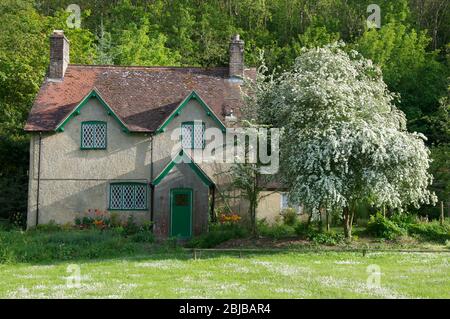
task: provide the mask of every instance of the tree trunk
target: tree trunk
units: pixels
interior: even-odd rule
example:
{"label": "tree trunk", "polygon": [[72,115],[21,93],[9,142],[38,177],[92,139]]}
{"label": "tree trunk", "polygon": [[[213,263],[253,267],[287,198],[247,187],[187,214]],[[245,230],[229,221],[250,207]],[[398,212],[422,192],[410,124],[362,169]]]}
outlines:
{"label": "tree trunk", "polygon": [[330,211],[326,210],[326,231],[329,232],[330,230],[330,219],[329,212]]}
{"label": "tree trunk", "polygon": [[321,232],[323,231],[323,208],[319,208],[319,218],[318,227],[318,231]]}
{"label": "tree trunk", "polygon": [[352,208],[350,214],[350,232],[352,231],[352,227],[354,219],[355,214],[355,210],[356,209]]}
{"label": "tree trunk", "polygon": [[251,226],[251,232],[253,236],[256,236],[257,231],[256,226],[256,220],[255,207],[254,203],[250,203],[250,208]]}
{"label": "tree trunk", "polygon": [[344,231],[345,237],[350,240],[351,240],[351,235],[353,214],[350,214],[350,210],[349,207],[344,207],[343,209],[344,227]]}
{"label": "tree trunk", "polygon": [[252,207],[252,231],[255,236],[257,233],[257,220],[256,213],[257,205],[257,201],[256,198],[253,202]]}
{"label": "tree trunk", "polygon": [[444,217],[444,203],[445,202],[441,201],[441,205],[440,209],[441,207],[440,218],[440,224],[443,225],[444,223],[445,218]]}
{"label": "tree trunk", "polygon": [[306,225],[306,227],[308,230],[312,219],[312,212],[310,212],[308,216],[308,219]]}

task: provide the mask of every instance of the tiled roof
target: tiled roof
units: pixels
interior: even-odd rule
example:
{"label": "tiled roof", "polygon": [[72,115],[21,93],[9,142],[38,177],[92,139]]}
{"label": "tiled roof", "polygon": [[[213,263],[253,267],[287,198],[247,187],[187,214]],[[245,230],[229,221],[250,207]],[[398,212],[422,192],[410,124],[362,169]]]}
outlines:
{"label": "tiled roof", "polygon": [[[193,90],[205,101],[219,119],[224,120],[224,116],[231,108],[237,113],[242,102],[239,82],[228,79],[228,68],[188,68],[166,67],[140,67],[106,66],[69,65],[63,81],[56,82],[46,80],[39,91],[25,126],[26,131],[53,131],[69,113],[95,88],[104,100],[132,132],[153,132]],[[247,69],[246,77],[255,78],[255,69]]]}

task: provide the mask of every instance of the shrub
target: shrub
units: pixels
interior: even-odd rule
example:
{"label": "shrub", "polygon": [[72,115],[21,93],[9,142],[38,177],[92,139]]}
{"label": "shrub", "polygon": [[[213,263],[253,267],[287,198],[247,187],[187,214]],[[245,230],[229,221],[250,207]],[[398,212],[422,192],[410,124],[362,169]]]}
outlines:
{"label": "shrub", "polygon": [[381,213],[377,213],[375,216],[371,216],[367,225],[366,229],[367,233],[374,236],[391,240],[395,239],[399,237],[407,234],[406,230],[400,227],[392,221],[384,217]]}
{"label": "shrub", "polygon": [[11,230],[13,227],[9,221],[8,219],[0,219],[0,231],[4,231]]}
{"label": "shrub", "polygon": [[442,225],[437,221],[430,222],[418,220],[417,216],[410,214],[397,214],[388,219],[378,212],[375,216],[371,216],[366,231],[370,234],[377,237],[388,239],[394,239],[400,236],[403,236],[407,234],[425,240],[443,243],[450,238],[450,223],[446,222]]}
{"label": "shrub", "polygon": [[196,248],[212,248],[222,243],[232,239],[243,238],[248,236],[248,231],[242,226],[238,224],[211,224],[210,227],[209,232],[200,236],[194,238],[188,242],[187,247]]}
{"label": "shrub", "polygon": [[309,233],[312,231],[308,226],[306,223],[298,223],[295,228],[295,233],[301,238],[308,238]]}
{"label": "shrub", "polygon": [[308,235],[308,239],[312,241],[317,244],[330,245],[337,245],[342,243],[346,240],[344,234],[340,233],[328,232],[321,232],[311,231]]}
{"label": "shrub", "polygon": [[9,217],[9,221],[11,225],[13,228],[24,229],[26,228],[26,213],[22,212],[12,212]]}
{"label": "shrub", "polygon": [[391,221],[401,228],[408,230],[406,229],[408,229],[410,225],[417,224],[419,221],[416,215],[403,213],[404,214],[395,214],[389,218]]}
{"label": "shrub", "polygon": [[442,225],[440,225],[439,221],[432,221],[434,222],[423,223],[419,223],[413,224],[408,226],[408,232],[410,235],[417,236],[421,237],[422,239],[444,243],[448,240],[450,240],[450,224],[447,222]]}
{"label": "shrub", "polygon": [[284,225],[285,224],[289,226],[293,226],[296,225],[298,221],[298,217],[297,212],[295,209],[291,208],[285,208],[282,213]]}
{"label": "shrub", "polygon": [[152,231],[152,227],[153,223],[145,221],[142,225],[138,226],[136,224],[132,223],[134,225],[130,228],[126,229],[120,226],[115,228],[121,228],[122,230],[121,234],[128,234],[130,239],[134,242],[145,242],[150,243],[154,242],[154,235]]}
{"label": "shrub", "polygon": [[297,235],[301,238],[306,239],[312,241],[317,244],[330,245],[337,245],[342,243],[345,241],[345,237],[343,233],[327,232],[321,232],[312,228],[308,227],[306,223],[299,223],[295,229]]}
{"label": "shrub", "polygon": [[139,231],[139,232],[134,234],[129,237],[131,241],[136,242],[154,243],[154,236],[152,232],[146,231]]}
{"label": "shrub", "polygon": [[133,215],[129,215],[128,219],[127,219],[126,223],[123,224],[124,232],[125,235],[132,235],[137,233],[140,231],[140,227],[135,223]]}
{"label": "shrub", "polygon": [[56,232],[61,230],[62,228],[61,226],[57,224],[54,220],[50,220],[50,222],[46,224],[39,224],[34,228],[37,230],[39,230],[45,232]]}
{"label": "shrub", "polygon": [[271,224],[267,223],[267,222],[264,218],[263,220],[259,220],[257,226],[257,231],[260,236],[267,237],[275,239],[279,239],[289,237],[295,236],[295,227],[282,223],[278,223],[278,222]]}
{"label": "shrub", "polygon": [[117,227],[121,226],[121,223],[119,214],[116,212],[112,212],[110,215],[110,223],[111,227]]}
{"label": "shrub", "polygon": [[117,257],[137,253],[144,253],[147,247],[142,244],[137,243],[114,232],[109,230],[99,231],[94,229],[86,230],[53,231],[49,232],[45,228],[26,231],[7,231],[9,232],[0,231],[0,263],[31,262],[42,262],[62,260],[87,259],[105,257]]}

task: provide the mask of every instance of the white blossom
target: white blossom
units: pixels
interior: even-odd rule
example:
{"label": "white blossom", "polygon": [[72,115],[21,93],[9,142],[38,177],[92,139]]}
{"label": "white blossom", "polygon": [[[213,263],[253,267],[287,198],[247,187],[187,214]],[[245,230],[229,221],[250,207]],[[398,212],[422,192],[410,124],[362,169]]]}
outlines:
{"label": "white blossom", "polygon": [[334,208],[345,207],[358,202],[366,202],[378,206],[384,205],[400,209],[410,204],[418,206],[424,203],[433,203],[437,198],[427,189],[433,178],[428,172],[430,162],[429,152],[424,143],[424,135],[407,132],[405,115],[395,107],[395,102],[399,97],[389,91],[382,78],[381,70],[356,52],[345,53],[343,44],[335,44],[325,47],[305,50],[296,60],[292,69],[281,74],[278,78],[270,77],[259,83],[255,98],[259,113],[259,121],[284,128],[281,143],[281,163],[282,177],[290,188],[290,198],[314,209],[324,205]]}

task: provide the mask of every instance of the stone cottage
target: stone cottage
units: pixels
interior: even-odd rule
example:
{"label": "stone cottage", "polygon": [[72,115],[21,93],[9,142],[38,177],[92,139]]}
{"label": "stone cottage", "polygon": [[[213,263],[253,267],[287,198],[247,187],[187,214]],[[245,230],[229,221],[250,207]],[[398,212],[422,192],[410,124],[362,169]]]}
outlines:
{"label": "stone cottage", "polygon": [[[47,75],[31,109],[25,130],[31,134],[28,207],[27,223],[29,227],[54,221],[61,224],[70,223],[89,209],[99,209],[118,212],[123,219],[132,214],[137,221],[153,221],[155,235],[162,237],[172,236],[189,237],[207,231],[208,221],[219,201],[218,191],[227,180],[225,164],[196,163],[193,152],[202,150],[205,144],[205,129],[215,127],[223,132],[236,121],[242,104],[241,89],[244,77],[255,78],[256,69],[244,67],[244,43],[237,34],[230,42],[230,67],[201,68],[193,67],[153,67],[80,65],[70,64],[70,44],[62,31],[54,31],[50,39],[50,63]],[[279,214],[283,200],[280,193],[265,197],[264,209]],[[181,131],[179,139],[172,136],[175,128]],[[244,209],[238,202],[237,210]]]}

